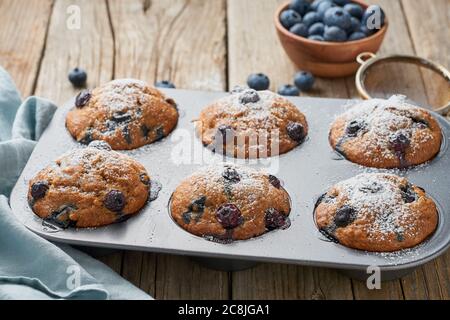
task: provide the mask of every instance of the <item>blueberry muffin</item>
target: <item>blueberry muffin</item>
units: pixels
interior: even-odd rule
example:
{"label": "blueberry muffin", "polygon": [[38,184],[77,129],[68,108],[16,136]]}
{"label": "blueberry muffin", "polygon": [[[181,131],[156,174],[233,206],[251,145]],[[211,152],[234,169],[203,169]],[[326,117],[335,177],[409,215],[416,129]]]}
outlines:
{"label": "blueberry muffin", "polygon": [[430,113],[425,110],[405,103],[396,99],[385,100],[375,99],[362,102],[336,119],[332,125],[329,137],[330,144],[336,151],[352,162],[368,167],[385,168],[403,168],[421,164],[435,157],[440,149],[442,137],[440,126]]}
{"label": "blueberry muffin", "polygon": [[237,87],[227,96],[214,102],[205,108],[201,113],[196,127],[197,133],[200,137],[204,145],[216,152],[239,158],[263,158],[285,153],[302,143],[307,135],[308,131],[308,126],[305,116],[288,100],[270,91],[256,91],[252,89]]}
{"label": "blueberry muffin", "polygon": [[178,119],[178,114],[175,102],[171,99],[166,97],[158,90],[141,81],[130,79],[121,79],[112,81],[91,91],[86,90],[79,93],[76,98],[74,107],[68,114],[66,120],[66,127],[73,137],[80,143],[87,144],[94,140],[104,140],[115,150],[127,150],[134,149],[161,139],[169,134],[176,126]]}
{"label": "blueberry muffin", "polygon": [[143,166],[128,156],[112,151],[107,143],[100,141],[93,141],[89,146],[83,149],[77,149],[62,156],[53,163],[41,171],[29,182],[28,201],[34,213],[46,221],[61,228],[76,227],[80,228],[101,226],[124,221],[139,211],[147,202],[151,180]]}
{"label": "blueberry muffin", "polygon": [[315,209],[315,218],[317,226],[321,232],[329,238],[348,247],[369,251],[388,252],[413,247],[421,243],[435,231],[438,221],[438,213],[435,203],[428,197],[423,189],[409,183],[406,179],[392,174],[376,173],[362,174],[339,183],[334,186],[317,201]]}
{"label": "blueberry muffin", "polygon": [[290,224],[289,218],[290,208],[290,199],[288,194],[282,187],[279,179],[274,176],[250,169],[229,164],[206,168],[185,179],[176,189],[171,198],[170,207],[172,217],[182,228],[195,235],[202,236],[209,239],[227,242],[233,240],[243,240],[258,236],[270,230],[287,228]]}

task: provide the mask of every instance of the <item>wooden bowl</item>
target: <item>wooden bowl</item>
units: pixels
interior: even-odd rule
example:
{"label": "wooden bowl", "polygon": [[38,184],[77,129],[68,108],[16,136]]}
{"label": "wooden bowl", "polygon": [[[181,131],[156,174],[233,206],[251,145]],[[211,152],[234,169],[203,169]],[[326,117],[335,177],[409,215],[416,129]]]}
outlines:
{"label": "wooden bowl", "polygon": [[[284,49],[291,60],[299,69],[309,71],[315,75],[320,77],[333,78],[349,76],[355,74],[360,65],[356,61],[357,56],[363,52],[367,52],[376,53],[379,49],[386,33],[388,26],[388,22],[385,18],[385,23],[382,28],[372,35],[366,38],[360,40],[343,42],[334,42],[316,41],[295,35],[283,27],[280,21],[281,12],[288,8],[289,2],[280,6],[276,12],[274,19],[278,36]],[[358,0],[352,1],[359,4],[365,9],[369,6]]]}

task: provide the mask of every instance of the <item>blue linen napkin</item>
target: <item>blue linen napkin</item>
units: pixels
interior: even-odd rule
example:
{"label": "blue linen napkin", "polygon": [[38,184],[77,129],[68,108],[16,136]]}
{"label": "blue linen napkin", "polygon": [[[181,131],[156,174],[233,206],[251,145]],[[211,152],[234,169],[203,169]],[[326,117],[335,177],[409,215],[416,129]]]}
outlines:
{"label": "blue linen napkin", "polygon": [[0,227],[0,300],[7,299],[151,299],[148,295],[123,279],[104,264],[77,250],[65,245],[55,245],[31,232],[18,222],[12,213],[8,203],[8,198],[13,187],[33,150],[35,144],[51,120],[56,109],[55,105],[44,99],[33,97],[27,99],[22,103],[20,96],[12,80],[7,72],[0,66]]}

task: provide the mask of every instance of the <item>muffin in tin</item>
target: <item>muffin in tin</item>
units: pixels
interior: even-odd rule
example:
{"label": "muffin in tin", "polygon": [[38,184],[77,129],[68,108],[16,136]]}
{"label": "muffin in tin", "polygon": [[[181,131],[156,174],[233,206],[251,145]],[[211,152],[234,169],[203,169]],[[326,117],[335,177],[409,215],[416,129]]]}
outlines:
{"label": "muffin in tin", "polygon": [[437,229],[438,219],[438,212],[434,201],[427,195],[423,189],[410,183],[404,178],[392,174],[382,173],[365,173],[336,184],[320,197],[315,206],[315,221],[320,231],[329,238],[347,247],[369,251],[382,252],[391,252],[416,246],[429,237]]}
{"label": "muffin in tin", "polygon": [[66,120],[66,127],[73,137],[80,143],[87,144],[94,140],[102,140],[108,143],[115,150],[127,150],[134,149],[159,140],[168,135],[175,127],[178,121],[178,114],[176,103],[158,90],[141,81],[132,79],[119,79],[107,83],[91,91],[85,90],[79,93],[75,100],[75,106],[68,114]]}
{"label": "muffin in tin", "polygon": [[308,133],[308,126],[305,116],[299,111],[295,105],[288,100],[270,91],[256,91],[252,89],[237,86],[229,95],[212,103],[202,110],[196,126],[197,133],[204,145],[216,152],[239,158],[263,158],[285,153],[296,147],[304,141]]}
{"label": "muffin in tin", "polygon": [[93,141],[88,147],[74,150],[65,154],[41,171],[29,181],[28,201],[34,213],[47,222],[62,228],[75,227],[81,228],[102,226],[123,221],[137,213],[147,203],[151,181],[145,168],[138,162],[127,156],[111,150],[109,145],[103,141]]}
{"label": "muffin in tin", "polygon": [[261,235],[270,230],[287,228],[290,224],[289,216],[291,208],[289,195],[275,176],[248,168],[229,164],[222,164],[205,168],[195,173],[181,182],[172,195],[170,203],[170,212],[176,223],[192,234],[214,240],[226,242],[234,240],[244,240]]}
{"label": "muffin in tin", "polygon": [[350,161],[367,167],[386,168],[403,168],[424,163],[432,159],[439,153],[442,140],[442,134],[439,124],[428,111],[406,103],[401,99],[396,97],[388,100],[374,99],[359,103],[336,119],[332,125],[329,135],[329,142],[334,149]]}

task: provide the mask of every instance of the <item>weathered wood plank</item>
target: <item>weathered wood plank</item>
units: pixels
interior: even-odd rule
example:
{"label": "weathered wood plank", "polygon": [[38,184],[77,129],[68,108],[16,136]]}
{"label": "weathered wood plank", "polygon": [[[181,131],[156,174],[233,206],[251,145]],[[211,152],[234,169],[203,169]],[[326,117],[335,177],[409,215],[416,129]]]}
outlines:
{"label": "weathered wood plank", "polygon": [[0,65],[10,73],[22,95],[25,97],[32,94],[44,48],[47,28],[52,9],[52,0],[4,0],[0,2],[0,19],[1,23],[0,34]]}
{"label": "weathered wood plank", "polygon": [[[112,79],[113,73],[113,40],[109,22],[107,8],[105,2],[101,1],[71,0],[56,0],[52,11],[45,49],[40,70],[37,81],[35,94],[52,100],[59,104],[64,102],[75,94],[78,90],[73,88],[66,76],[70,70],[77,66],[84,68],[88,73],[88,86],[93,87]],[[78,6],[80,10],[81,23],[79,29],[71,29],[67,27],[68,8],[73,5]],[[122,252],[120,252],[98,258],[120,274],[122,263]],[[23,10],[20,14],[35,14],[40,10],[34,11],[28,8]],[[45,5],[46,1],[37,1],[41,6]],[[23,31],[24,34],[33,34],[29,31]],[[29,20],[22,17],[17,21]],[[27,5],[32,1],[24,1]]]}
{"label": "weathered wood plank", "polygon": [[[109,0],[111,20],[115,37],[115,78],[130,77],[142,79],[152,83],[157,80],[168,79],[175,83],[179,88],[219,90],[225,89],[225,6],[223,1],[189,1],[185,0],[171,1],[131,1]],[[215,299],[228,298],[228,274],[200,268],[185,257],[175,257],[167,255],[152,255],[134,252],[125,254],[122,275],[146,291],[154,294],[155,298],[178,299],[210,298]]]}
{"label": "weathered wood plank", "polygon": [[370,299],[379,300],[400,300],[404,299],[400,282],[398,280],[385,282],[382,282],[381,289],[377,289],[369,290],[367,287],[365,282],[353,280],[353,290],[354,296],[356,300],[372,300]]}
{"label": "weathered wood plank", "polygon": [[[54,6],[49,27],[46,46],[36,87],[36,94],[47,98],[59,104],[64,102],[76,94],[78,90],[73,88],[67,77],[68,72],[73,68],[78,66],[88,70],[88,86],[92,87],[108,81],[112,78],[113,62],[113,40],[108,18],[107,8],[105,2],[101,1],[65,0],[56,0]],[[66,12],[70,6],[78,6],[80,10],[81,23],[78,28],[72,29],[73,25],[67,20],[72,16]]]}
{"label": "weathered wood plank", "polygon": [[[273,22],[274,13],[278,5],[284,1],[270,0],[259,1],[243,0],[228,0],[229,83],[230,87],[240,84],[245,84],[248,74],[256,72],[263,72],[271,78],[271,89],[276,90],[279,85],[293,82],[293,77],[296,70],[284,52],[278,40]],[[264,264],[252,269],[233,273],[232,280],[232,298],[237,299],[327,299],[352,299],[351,283],[349,279],[332,270],[311,268],[274,264]],[[318,79],[314,91],[307,94],[314,96],[347,97],[346,81]]]}

